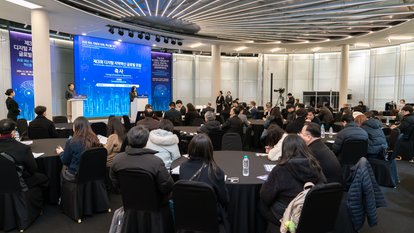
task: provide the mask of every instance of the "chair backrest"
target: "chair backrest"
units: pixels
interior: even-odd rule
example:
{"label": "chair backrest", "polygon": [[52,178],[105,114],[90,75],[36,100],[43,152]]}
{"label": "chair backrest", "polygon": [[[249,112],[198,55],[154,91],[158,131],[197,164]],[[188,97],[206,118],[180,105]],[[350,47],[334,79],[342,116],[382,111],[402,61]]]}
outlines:
{"label": "chair backrest", "polygon": [[184,231],[193,231],[210,232],[215,233],[219,232],[218,227],[219,226],[217,209],[217,199],[214,190],[207,184],[202,182],[181,180],[174,184],[172,196],[174,203],[175,224],[177,232]]}
{"label": "chair backrest", "polygon": [[322,233],[333,232],[334,228],[343,193],[343,188],[341,184],[337,183],[329,183],[327,184],[319,184],[313,187],[307,194],[305,200],[299,220],[296,232],[299,233],[306,233],[313,232]]}
{"label": "chair backrest", "polygon": [[91,123],[91,127],[95,134],[105,136],[107,136],[107,125],[103,122],[94,122],[96,123]]}
{"label": "chair backrest", "polygon": [[394,130],[390,130],[389,137],[389,142],[388,144],[390,149],[393,150],[399,135],[399,130],[397,129],[392,129]]}
{"label": "chair backrest", "polygon": [[145,118],[144,113],[144,111],[138,111],[136,115],[135,123],[136,123],[140,120],[144,119]]}
{"label": "chair backrest", "polygon": [[242,141],[239,133],[225,133],[222,139],[221,150],[228,150],[241,151],[242,149]]}
{"label": "chair backrest", "polygon": [[191,126],[202,126],[200,125],[204,123],[204,122],[203,118],[198,117],[198,118],[193,119],[192,123],[191,121]]}
{"label": "chair backrest", "polygon": [[28,123],[26,119],[22,118],[23,119],[18,119],[17,122],[17,129],[20,135],[20,137],[27,136],[28,132]]}
{"label": "chair backrest", "polygon": [[163,112],[161,111],[154,111],[154,113],[157,117],[162,118],[163,116]]}
{"label": "chair backrest", "polygon": [[66,116],[53,116],[52,119],[53,122],[56,123],[68,123],[68,120]]}
{"label": "chair backrest", "polygon": [[124,122],[124,126],[127,131],[132,127],[129,116],[125,115],[122,116]]}
{"label": "chair backrest", "polygon": [[264,111],[264,106],[258,106],[257,109],[259,111]]}
{"label": "chair backrest", "polygon": [[18,175],[16,169],[16,164],[11,161],[5,158],[1,155],[0,156],[0,194],[13,193],[17,193],[21,192],[21,188]]}
{"label": "chair backrest", "polygon": [[244,148],[250,148],[250,145],[252,145],[252,138],[253,140],[252,133],[253,128],[251,125],[247,127],[245,132],[243,136],[243,144]]}
{"label": "chair backrest", "polygon": [[213,145],[213,149],[217,151],[217,150],[221,150],[221,145],[224,132],[225,131],[219,130],[215,130],[217,131],[211,131],[208,135]]}
{"label": "chair backrest", "polygon": [[107,150],[102,147],[95,147],[97,148],[92,148],[83,152],[81,156],[77,174],[77,183],[83,183],[91,181],[100,180],[104,180],[106,177],[106,172]]}
{"label": "chair backrest", "polygon": [[148,172],[144,170],[135,170],[131,171],[125,170],[119,172],[120,191],[122,196],[123,206],[125,210],[154,211],[159,211],[161,204],[161,195],[158,189],[153,175]]}
{"label": "chair backrest", "polygon": [[28,131],[28,137],[31,139],[38,139],[51,138],[47,129],[36,127],[29,126]]}
{"label": "chair backrest", "polygon": [[368,141],[366,140],[348,140],[343,143],[342,150],[340,154],[339,158],[341,165],[345,165],[345,164],[349,165],[353,165],[357,163],[361,157],[362,157],[366,156],[368,148]]}

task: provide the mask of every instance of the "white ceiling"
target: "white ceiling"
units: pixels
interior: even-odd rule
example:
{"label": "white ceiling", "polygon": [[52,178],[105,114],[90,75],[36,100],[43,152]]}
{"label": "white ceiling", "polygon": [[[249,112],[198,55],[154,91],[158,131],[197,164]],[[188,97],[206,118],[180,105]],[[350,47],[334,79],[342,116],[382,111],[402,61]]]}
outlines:
{"label": "white ceiling", "polygon": [[[186,0],[34,0],[30,1],[42,6],[49,13],[50,29],[71,34],[83,34],[110,39],[121,39],[125,41],[150,45],[155,44],[160,47],[200,51],[210,51],[210,44],[220,44],[223,52],[234,53],[291,53],[339,51],[342,44],[351,44],[351,49],[365,49],[371,47],[380,47],[413,41],[414,33],[414,0],[307,0],[303,1],[297,0]],[[118,35],[116,29],[113,35],[109,33],[107,25],[112,25],[137,31],[142,31],[164,36],[183,39],[183,46],[155,42],[154,37],[149,40],[128,37],[128,31],[122,37]],[[13,4],[4,0],[0,0],[0,18],[25,24],[30,24],[30,10]],[[404,39],[390,39],[390,36],[409,36]],[[60,2],[70,3],[74,6],[68,6]]]}

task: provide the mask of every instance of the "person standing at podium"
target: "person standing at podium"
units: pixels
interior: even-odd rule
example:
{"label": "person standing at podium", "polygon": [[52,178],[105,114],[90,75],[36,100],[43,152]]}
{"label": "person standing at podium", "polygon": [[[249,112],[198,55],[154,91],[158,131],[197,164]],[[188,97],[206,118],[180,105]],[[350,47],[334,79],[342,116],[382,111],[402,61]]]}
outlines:
{"label": "person standing at podium", "polygon": [[137,99],[138,94],[136,88],[136,86],[132,86],[131,91],[129,93],[130,102],[133,102],[136,97]]}
{"label": "person standing at podium", "polygon": [[74,98],[76,96],[76,92],[74,88],[74,84],[73,83],[69,83],[68,86],[68,88],[65,93],[65,98],[67,101],[67,116],[70,122],[72,121],[72,111],[71,104],[69,100]]}

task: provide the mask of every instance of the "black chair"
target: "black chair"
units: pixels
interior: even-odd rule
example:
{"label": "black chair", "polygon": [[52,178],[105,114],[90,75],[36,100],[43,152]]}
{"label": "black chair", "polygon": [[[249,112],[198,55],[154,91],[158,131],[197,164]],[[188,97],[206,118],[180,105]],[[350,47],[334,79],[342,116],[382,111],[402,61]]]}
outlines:
{"label": "black chair", "polygon": [[105,183],[106,175],[106,170],[107,150],[102,147],[92,148],[82,153],[75,182],[66,181],[63,177],[62,186],[61,205],[64,213],[79,223],[81,223],[81,218],[86,215],[91,215],[96,212],[110,212],[108,196]]}
{"label": "black chair", "polygon": [[202,182],[181,180],[174,184],[172,198],[174,202],[174,211],[176,232],[207,232],[215,233],[219,232],[219,225],[217,209],[217,199],[213,188],[207,184]]}
{"label": "black chair", "polygon": [[[130,129],[134,126],[130,121],[130,120],[129,116],[125,115],[122,116],[124,122],[124,126],[127,132],[128,130],[129,132],[129,128]],[[104,136],[106,136],[105,134]]]}
{"label": "black chair", "polygon": [[33,140],[34,139],[38,139],[51,138],[47,129],[37,127],[29,126],[28,129],[28,137]]}
{"label": "black chair", "polygon": [[343,143],[342,147],[342,151],[339,153],[338,158],[342,167],[342,172],[343,176],[344,186],[348,187],[347,182],[349,182],[351,178],[350,176],[351,174],[351,167],[355,165],[361,158],[366,156],[367,155],[368,145],[368,141],[366,140],[348,140]]}
{"label": "black chair", "polygon": [[[343,193],[343,188],[341,184],[337,183],[330,183],[328,184],[319,184],[315,186],[307,193],[298,224],[296,231],[298,233],[308,233],[312,232],[317,233],[324,233],[333,232],[334,228]],[[323,221],[321,222],[321,218]]]}
{"label": "black chair", "polygon": [[144,113],[144,111],[138,111],[136,115],[135,124],[140,120],[144,119],[145,118]]}
{"label": "black chair", "polygon": [[192,123],[191,121],[191,126],[202,126],[200,125],[205,123],[204,122],[203,118],[198,117],[198,118],[193,119]]}
{"label": "black chair", "polygon": [[221,150],[227,150],[240,151],[243,149],[242,146],[242,141],[239,133],[225,133],[223,136],[221,146]]}
{"label": "black chair", "polygon": [[163,112],[161,111],[154,111],[154,113],[158,118],[162,118],[163,116]]}
{"label": "black chair", "polygon": [[173,222],[171,213],[167,204],[169,200],[163,200],[162,194],[158,190],[156,183],[152,174],[144,170],[135,170],[131,171],[126,170],[118,172],[119,176],[118,176],[123,205],[125,211],[123,227],[123,232],[149,232],[156,233],[173,232]]}
{"label": "black chair", "polygon": [[216,131],[211,131],[208,135],[213,145],[213,149],[216,151],[222,150],[221,149],[221,145],[224,132],[222,130],[218,130]]}
{"label": "black chair", "polygon": [[253,138],[252,134],[253,132],[253,128],[251,125],[247,127],[245,132],[243,136],[243,146],[244,150],[249,150],[251,147],[253,143]]}
{"label": "black chair", "polygon": [[91,123],[91,127],[95,134],[98,135],[98,134],[103,136],[107,136],[107,125],[103,122],[94,122],[96,123]]}
{"label": "black chair", "polygon": [[259,111],[264,111],[264,106],[258,106],[257,109]]}
{"label": "black chair", "polygon": [[55,124],[60,123],[68,123],[68,120],[66,116],[54,116],[53,115],[52,120]]}
{"label": "black chair", "polygon": [[403,160],[409,160],[413,159],[414,153],[414,126],[413,128],[410,133],[409,132],[408,138],[404,138],[404,137],[400,139],[400,142],[398,142],[398,148],[393,149],[396,150],[397,150],[397,154],[402,157]]}
{"label": "black chair", "polygon": [[386,161],[386,160],[367,158],[369,159],[367,159],[371,166],[375,176],[375,178],[378,184],[382,186],[391,187],[396,187],[397,184],[393,181],[391,173],[391,161]]}
{"label": "black chair", "polygon": [[42,203],[42,190],[39,188],[32,188],[27,191],[22,191],[22,189],[18,175],[16,171],[16,167],[15,163],[0,155],[0,230],[9,231],[16,228],[21,232],[28,228],[35,219],[40,215],[42,207],[35,204],[39,202]]}
{"label": "black chair", "polygon": [[28,134],[28,123],[26,119],[22,118],[23,119],[18,119],[17,122],[17,129],[19,133],[21,140],[25,140],[29,139]]}

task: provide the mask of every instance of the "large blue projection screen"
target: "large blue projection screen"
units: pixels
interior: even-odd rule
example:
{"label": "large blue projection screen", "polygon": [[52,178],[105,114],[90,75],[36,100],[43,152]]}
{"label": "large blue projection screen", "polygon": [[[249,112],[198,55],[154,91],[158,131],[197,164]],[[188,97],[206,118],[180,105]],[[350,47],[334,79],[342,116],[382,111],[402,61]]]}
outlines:
{"label": "large blue projection screen", "polygon": [[75,36],[74,41],[75,89],[78,95],[86,95],[87,99],[84,103],[84,117],[107,117],[110,115],[128,115],[130,106],[129,95],[132,86],[137,86],[138,95],[146,95],[150,104],[151,102],[151,48],[146,46],[83,36]]}

